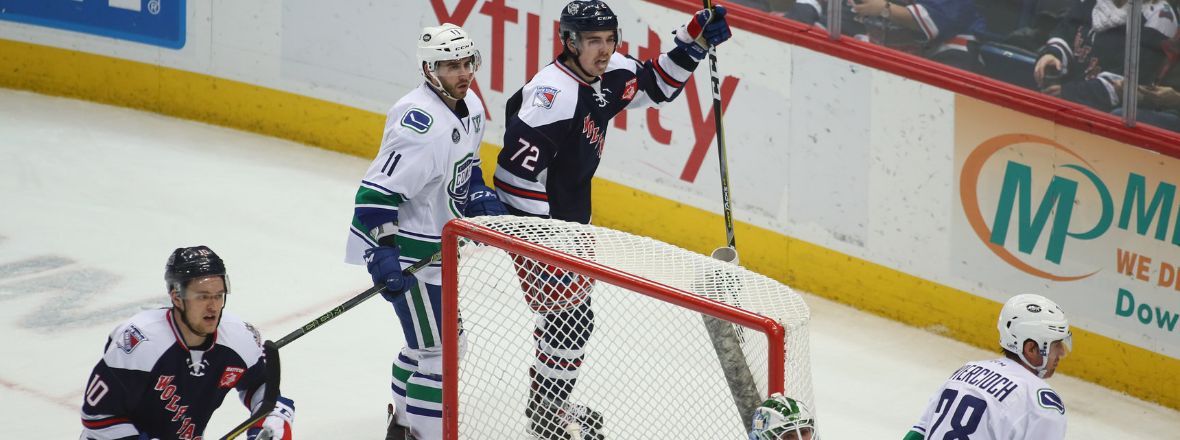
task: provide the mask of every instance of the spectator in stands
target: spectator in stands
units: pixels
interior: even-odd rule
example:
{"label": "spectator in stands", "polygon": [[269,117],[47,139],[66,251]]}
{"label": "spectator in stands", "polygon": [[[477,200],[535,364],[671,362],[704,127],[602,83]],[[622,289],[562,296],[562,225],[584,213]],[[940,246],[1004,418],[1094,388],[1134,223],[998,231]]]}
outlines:
{"label": "spectator in stands", "polygon": [[[985,23],[973,0],[857,0],[848,4],[849,8],[843,16],[851,18],[841,25],[844,33],[870,42],[913,54],[968,71],[977,71],[979,67],[975,33],[985,30]],[[788,18],[808,24],[823,24],[829,0],[798,0],[786,13]]]}
{"label": "spectator in stands", "polygon": [[[1124,64],[1127,14],[1130,8],[1130,0],[1080,0],[1071,9],[1067,15],[1058,25],[1052,36],[1041,50],[1033,71],[1034,79],[1043,92],[1104,111],[1111,111],[1120,106]],[[1144,0],[1141,12],[1143,16],[1139,65],[1139,83],[1152,86],[1166,59],[1162,46],[1177,30],[1176,16],[1172,7],[1165,0]]]}
{"label": "spectator in stands", "polygon": [[[1140,123],[1146,124],[1173,131],[1180,132],[1180,91],[1168,86],[1154,85],[1150,86],[1139,86],[1138,101],[1139,105],[1136,114],[1136,120]],[[1123,84],[1121,80],[1115,82],[1116,90],[1121,98]],[[1122,115],[1122,108],[1114,110],[1115,115]]]}

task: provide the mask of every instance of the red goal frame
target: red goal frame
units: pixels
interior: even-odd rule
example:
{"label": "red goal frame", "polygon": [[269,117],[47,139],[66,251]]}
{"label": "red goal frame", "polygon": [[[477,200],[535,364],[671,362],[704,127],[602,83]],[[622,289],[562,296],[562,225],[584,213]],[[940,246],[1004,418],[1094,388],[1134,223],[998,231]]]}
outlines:
{"label": "red goal frame", "polygon": [[766,334],[769,348],[768,383],[769,393],[782,393],[784,388],[785,328],[773,319],[655,282],[590,261],[565,254],[543,246],[524,241],[492,229],[460,219],[453,219],[444,226],[442,236],[442,307],[443,387],[443,416],[444,440],[458,440],[458,333],[455,325],[458,321],[458,246],[460,237],[490,245],[572,272],[583,275],[663,301],[736,324]]}

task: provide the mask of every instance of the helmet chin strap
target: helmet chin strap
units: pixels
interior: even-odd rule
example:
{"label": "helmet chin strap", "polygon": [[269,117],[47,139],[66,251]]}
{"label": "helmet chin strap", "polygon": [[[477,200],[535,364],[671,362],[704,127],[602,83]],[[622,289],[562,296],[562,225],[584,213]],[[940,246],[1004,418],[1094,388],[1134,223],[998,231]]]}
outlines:
{"label": "helmet chin strap", "polygon": [[1042,352],[1042,363],[1038,366],[1034,366],[1026,357],[1023,351],[1017,354],[1024,365],[1035,370],[1038,377],[1043,379],[1047,373],[1047,369],[1049,357],[1047,352]]}
{"label": "helmet chin strap", "polygon": [[432,70],[428,70],[424,75],[426,76],[427,84],[441,96],[446,99],[449,99],[453,101],[458,101],[461,99],[455,97],[445,89],[441,80]]}

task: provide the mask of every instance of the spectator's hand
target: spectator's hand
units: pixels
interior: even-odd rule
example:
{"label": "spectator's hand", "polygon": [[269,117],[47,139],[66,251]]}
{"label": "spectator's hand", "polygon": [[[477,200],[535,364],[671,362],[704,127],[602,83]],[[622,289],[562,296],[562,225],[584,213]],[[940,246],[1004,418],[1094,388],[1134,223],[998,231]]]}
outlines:
{"label": "spectator's hand", "polygon": [[1061,61],[1051,54],[1045,54],[1039,58],[1034,68],[1034,78],[1038,86],[1044,86],[1045,75],[1056,76],[1061,73],[1062,65]]}
{"label": "spectator's hand", "polygon": [[864,0],[859,3],[849,0],[849,4],[854,12],[858,15],[864,17],[880,17],[882,12],[887,6],[886,0]]}
{"label": "spectator's hand", "polygon": [[1180,109],[1180,92],[1170,87],[1160,86],[1140,86],[1140,92],[1143,96],[1144,104],[1149,104],[1156,108],[1173,110]]}

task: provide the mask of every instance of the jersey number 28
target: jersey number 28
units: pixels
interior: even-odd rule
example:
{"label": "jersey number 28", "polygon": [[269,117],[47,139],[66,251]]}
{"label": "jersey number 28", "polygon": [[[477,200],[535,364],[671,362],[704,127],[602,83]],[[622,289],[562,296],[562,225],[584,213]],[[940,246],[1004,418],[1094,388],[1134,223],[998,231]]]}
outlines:
{"label": "jersey number 28", "polygon": [[[970,434],[975,432],[987,408],[986,401],[972,395],[966,394],[956,402],[958,391],[953,389],[945,389],[940,398],[935,411],[939,416],[929,431],[933,436],[945,419],[949,425],[948,429],[941,440],[971,440]],[[948,414],[952,414],[948,420]]]}

